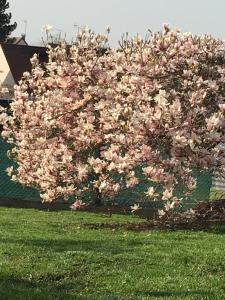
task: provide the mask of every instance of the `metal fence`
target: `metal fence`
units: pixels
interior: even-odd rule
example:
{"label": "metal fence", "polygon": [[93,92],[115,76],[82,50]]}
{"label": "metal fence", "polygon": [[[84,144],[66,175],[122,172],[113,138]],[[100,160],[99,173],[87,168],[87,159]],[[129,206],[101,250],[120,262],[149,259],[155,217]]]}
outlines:
{"label": "metal fence", "polygon": [[[9,176],[5,172],[6,168],[13,164],[7,156],[7,150],[9,149],[9,145],[4,141],[0,139],[0,199],[15,199],[37,201],[41,201],[41,199],[38,191],[34,189],[27,188],[18,183],[11,181]],[[185,209],[195,206],[197,202],[202,201],[207,201],[210,197],[210,191],[212,184],[212,178],[211,173],[205,172],[195,171],[195,176],[197,179],[197,188],[193,194],[186,200],[184,205]],[[147,188],[146,184],[140,184],[134,188],[125,190],[120,193],[115,199],[115,203],[126,206],[140,201],[142,196],[144,196],[144,192]],[[156,202],[149,202],[143,203],[149,206],[158,206],[158,207],[162,206],[162,201]],[[84,200],[91,201],[91,195]],[[177,194],[181,193],[183,191],[177,191]],[[149,182],[148,185],[152,185]],[[70,200],[73,201],[73,199]]]}
{"label": "metal fence", "polygon": [[12,161],[7,157],[7,152],[9,148],[9,145],[4,141],[0,139],[0,198],[5,199],[16,199],[27,200],[40,201],[40,197],[38,191],[35,190],[30,188],[27,188],[18,183],[13,182],[7,174],[5,170],[6,170],[6,168],[12,165]]}

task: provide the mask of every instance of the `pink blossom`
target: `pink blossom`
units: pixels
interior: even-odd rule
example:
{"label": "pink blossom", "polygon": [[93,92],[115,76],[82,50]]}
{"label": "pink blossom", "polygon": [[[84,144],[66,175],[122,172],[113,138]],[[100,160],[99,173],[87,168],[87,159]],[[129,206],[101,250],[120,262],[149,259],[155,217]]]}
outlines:
{"label": "pink blossom", "polygon": [[77,199],[79,200],[76,200],[70,207],[72,210],[76,210],[82,208],[80,207],[85,206],[85,203],[81,200]]}
{"label": "pink blossom", "polygon": [[131,212],[134,213],[136,211],[141,209],[142,208],[138,205],[140,204],[133,204],[135,205],[131,206]]}

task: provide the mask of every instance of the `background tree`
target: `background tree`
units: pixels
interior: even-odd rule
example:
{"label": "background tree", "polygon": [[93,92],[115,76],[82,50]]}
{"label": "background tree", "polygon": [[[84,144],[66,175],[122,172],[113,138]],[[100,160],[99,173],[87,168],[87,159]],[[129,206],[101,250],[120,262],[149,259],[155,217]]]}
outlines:
{"label": "background tree", "polygon": [[8,1],[4,0],[0,0],[0,42],[4,42],[11,33],[16,29],[17,25],[16,21],[12,24],[10,24],[12,15],[10,14],[12,13],[6,13],[5,11],[9,8],[9,4]]}

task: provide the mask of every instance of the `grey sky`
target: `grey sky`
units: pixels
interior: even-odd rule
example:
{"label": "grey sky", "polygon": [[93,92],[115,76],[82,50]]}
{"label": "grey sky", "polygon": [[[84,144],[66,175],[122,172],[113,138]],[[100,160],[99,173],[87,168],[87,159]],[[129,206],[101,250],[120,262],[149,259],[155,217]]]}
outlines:
{"label": "grey sky", "polygon": [[87,25],[98,32],[103,32],[108,25],[112,28],[111,38],[111,44],[115,46],[122,33],[127,31],[133,34],[139,33],[143,36],[149,28],[154,31],[161,29],[162,23],[167,22],[174,28],[178,27],[185,31],[190,31],[197,34],[208,33],[220,38],[225,39],[225,0],[155,0],[109,0],[31,0],[9,0],[10,10],[13,15],[13,20],[17,21],[18,27],[13,35],[19,35],[24,32],[24,20],[28,20],[27,37],[29,44],[39,44],[42,36],[44,36],[42,29],[45,24],[49,24],[67,33],[68,40],[71,39],[75,30],[73,26],[75,24],[82,26]]}

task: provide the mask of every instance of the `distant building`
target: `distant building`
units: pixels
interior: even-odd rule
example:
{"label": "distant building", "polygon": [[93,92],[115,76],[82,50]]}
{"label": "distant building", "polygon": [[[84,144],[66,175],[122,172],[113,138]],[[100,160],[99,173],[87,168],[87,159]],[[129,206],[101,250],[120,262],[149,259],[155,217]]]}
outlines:
{"label": "distant building", "polygon": [[25,39],[20,40],[15,40],[14,43],[4,43],[0,44],[0,82],[3,87],[7,87],[10,91],[14,91],[13,90],[14,85],[18,83],[22,76],[25,71],[31,71],[31,64],[30,60],[36,52],[38,55],[41,62],[47,62],[48,58],[45,47],[31,46],[27,45]]}
{"label": "distant building", "polygon": [[25,35],[21,35],[20,37],[9,37],[6,42],[8,44],[24,45],[28,45],[28,44],[25,39]]}

